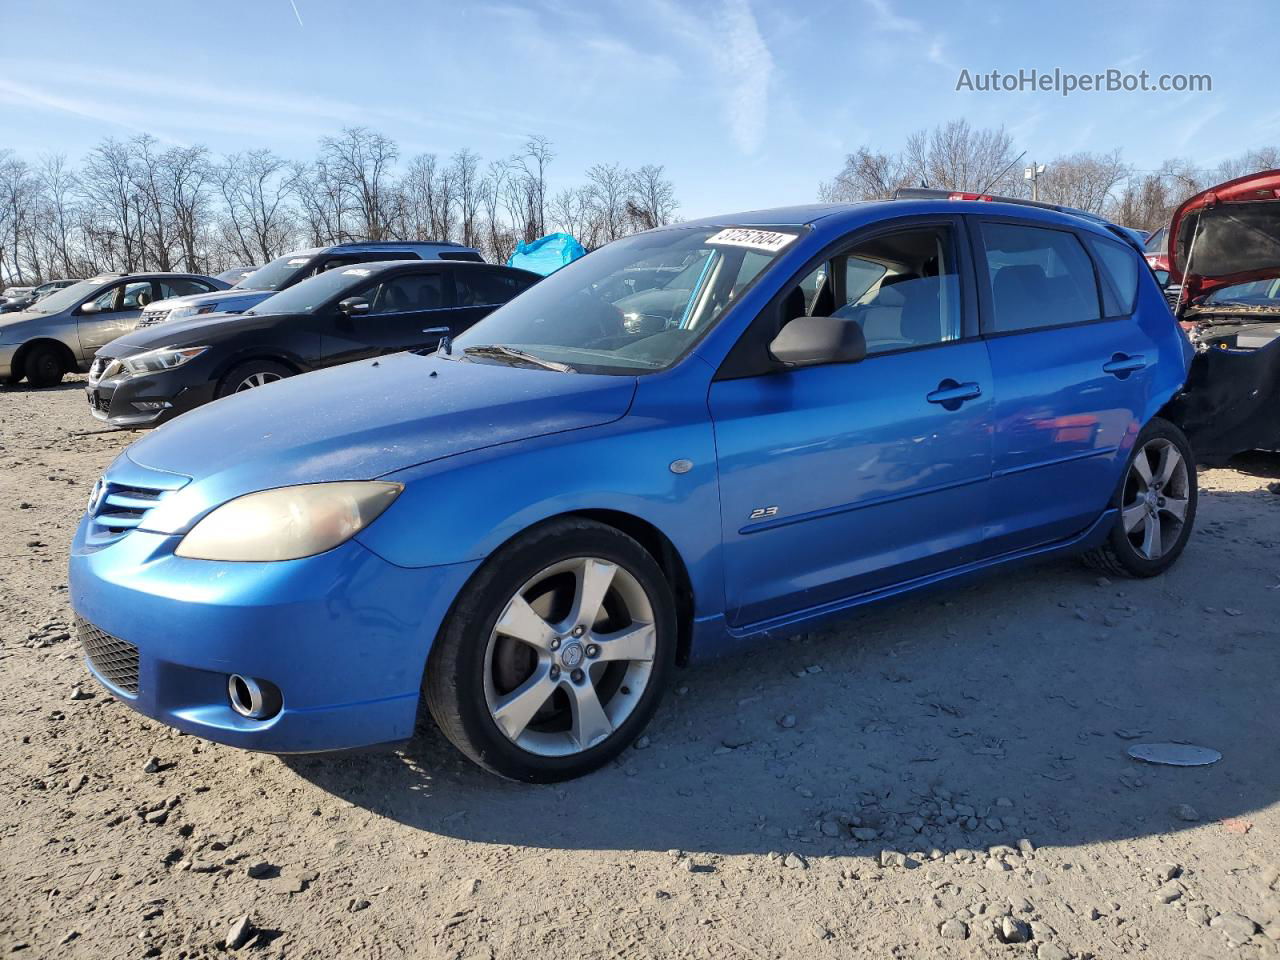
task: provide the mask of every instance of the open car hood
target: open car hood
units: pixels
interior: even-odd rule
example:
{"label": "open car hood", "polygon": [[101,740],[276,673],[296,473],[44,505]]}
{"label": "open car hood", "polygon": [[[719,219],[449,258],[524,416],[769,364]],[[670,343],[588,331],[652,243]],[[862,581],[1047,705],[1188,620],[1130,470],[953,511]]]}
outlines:
{"label": "open car hood", "polygon": [[1208,189],[1188,199],[1173,214],[1169,231],[1169,283],[1184,283],[1184,300],[1193,301],[1217,288],[1250,281],[1280,277],[1280,170],[1268,170],[1238,178]]}

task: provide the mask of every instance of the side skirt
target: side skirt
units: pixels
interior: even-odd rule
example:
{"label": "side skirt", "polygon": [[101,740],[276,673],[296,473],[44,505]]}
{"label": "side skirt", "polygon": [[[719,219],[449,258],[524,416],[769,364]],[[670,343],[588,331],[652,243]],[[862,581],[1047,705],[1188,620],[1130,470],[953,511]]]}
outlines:
{"label": "side skirt", "polygon": [[738,627],[727,626],[722,616],[707,617],[696,622],[692,661],[703,661],[740,648],[744,641],[783,636],[802,631],[822,622],[839,618],[858,608],[891,600],[921,591],[949,586],[1012,566],[1076,554],[1101,545],[1105,540],[1119,512],[1108,508],[1093,524],[1074,537],[973,562],[887,587]]}

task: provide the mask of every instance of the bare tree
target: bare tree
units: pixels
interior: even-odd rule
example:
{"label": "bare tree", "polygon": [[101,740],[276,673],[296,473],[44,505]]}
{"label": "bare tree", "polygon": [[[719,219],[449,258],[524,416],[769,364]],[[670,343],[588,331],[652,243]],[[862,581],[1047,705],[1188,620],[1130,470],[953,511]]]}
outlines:
{"label": "bare tree", "polygon": [[325,137],[320,140],[321,162],[334,185],[351,200],[357,219],[352,228],[361,240],[380,241],[389,237],[389,227],[395,215],[396,193],[393,184],[393,166],[398,157],[398,147],[394,141],[365,127],[345,128],[338,137]]}
{"label": "bare tree", "polygon": [[890,198],[898,188],[912,185],[910,171],[903,157],[899,154],[892,155],[873,151],[864,146],[847,155],[843,169],[831,180],[819,185],[819,198],[826,202],[851,202],[865,200]]}
{"label": "bare tree", "polygon": [[1130,169],[1121,159],[1119,150],[1106,154],[1078,153],[1053,159],[1047,163],[1045,173],[1039,177],[1039,194],[1042,201],[1059,204],[1101,214],[1112,198],[1113,191],[1129,176]]}
{"label": "bare tree", "polygon": [[90,260],[103,266],[132,271],[139,268],[143,261],[143,248],[141,202],[136,189],[131,148],[127,143],[108,138],[90,152],[79,178],[80,189],[86,206],[86,214],[83,224],[88,234],[87,245],[90,251]]}
{"label": "bare tree", "polygon": [[601,242],[609,242],[623,236],[627,231],[627,202],[630,198],[631,173],[617,163],[593,165],[586,173],[591,193],[591,208]]}
{"label": "bare tree", "polygon": [[296,179],[290,176],[287,162],[266,148],[227,156],[213,171],[223,203],[225,232],[232,240],[231,256],[245,263],[264,263],[282,254],[294,231],[294,215],[289,203],[295,196]]}
{"label": "bare tree", "polygon": [[481,186],[478,171],[480,157],[469,149],[464,147],[451,158],[448,174],[457,204],[462,231],[462,244],[469,246],[477,246],[476,217],[482,201]]}
{"label": "bare tree", "polygon": [[677,205],[673,183],[664,176],[665,167],[661,165],[645,164],[631,174],[630,191],[636,214],[633,218],[644,230],[672,223]]}

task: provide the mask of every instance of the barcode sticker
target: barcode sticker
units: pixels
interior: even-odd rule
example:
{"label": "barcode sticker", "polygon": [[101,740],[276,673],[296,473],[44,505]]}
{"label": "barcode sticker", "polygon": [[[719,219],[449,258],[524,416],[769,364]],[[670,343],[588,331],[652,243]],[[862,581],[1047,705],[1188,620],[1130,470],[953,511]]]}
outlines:
{"label": "barcode sticker", "polygon": [[773,252],[777,252],[796,239],[796,234],[749,228],[727,228],[708,238],[707,244],[746,247]]}

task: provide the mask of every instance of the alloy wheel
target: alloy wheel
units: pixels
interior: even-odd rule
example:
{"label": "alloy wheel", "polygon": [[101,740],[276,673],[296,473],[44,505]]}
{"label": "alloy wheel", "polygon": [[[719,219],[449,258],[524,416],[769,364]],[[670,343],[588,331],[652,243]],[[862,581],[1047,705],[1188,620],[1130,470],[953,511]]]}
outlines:
{"label": "alloy wheel", "polygon": [[1139,556],[1150,561],[1158,560],[1179,541],[1184,525],[1189,502],[1190,487],[1187,462],[1175,444],[1166,438],[1155,438],[1143,445],[1134,458],[1126,478],[1121,510],[1123,528],[1130,543]]}
{"label": "alloy wheel", "polygon": [[234,392],[240,392],[265,385],[282,379],[281,375],[270,372],[258,372],[250,375],[244,378],[236,387]]}
{"label": "alloy wheel", "polygon": [[527,582],[509,599],[488,639],[484,660],[484,690],[487,707],[497,728],[520,748],[540,756],[566,756],[581,753],[605,741],[634,712],[653,675],[657,645],[652,602],[634,575],[621,565],[593,557],[579,557],[551,564]]}

